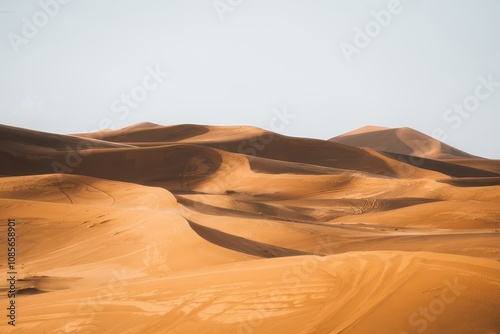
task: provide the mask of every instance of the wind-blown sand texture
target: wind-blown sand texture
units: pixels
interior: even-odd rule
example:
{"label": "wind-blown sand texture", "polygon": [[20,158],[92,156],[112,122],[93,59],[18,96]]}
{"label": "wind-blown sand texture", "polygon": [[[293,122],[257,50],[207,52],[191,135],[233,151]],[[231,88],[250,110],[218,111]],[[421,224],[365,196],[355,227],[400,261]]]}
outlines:
{"label": "wind-blown sand texture", "polygon": [[[18,287],[16,327],[8,326],[5,314],[0,325],[1,333],[386,333],[404,334],[423,333],[500,333],[500,161],[480,158],[456,149],[412,129],[363,128],[328,140],[289,137],[246,126],[223,127],[194,125],[164,126],[144,122],[124,129],[74,135],[57,135],[0,125],[0,245],[0,277],[7,277],[6,219],[16,218]],[[8,304],[6,280],[1,281],[0,305],[4,311]]]}

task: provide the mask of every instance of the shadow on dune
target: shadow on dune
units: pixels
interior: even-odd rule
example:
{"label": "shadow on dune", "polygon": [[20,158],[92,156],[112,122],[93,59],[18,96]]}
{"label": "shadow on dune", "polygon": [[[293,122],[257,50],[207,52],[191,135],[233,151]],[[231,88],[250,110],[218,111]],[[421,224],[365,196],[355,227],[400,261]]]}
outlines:
{"label": "shadow on dune", "polygon": [[22,295],[20,296],[27,295],[33,295],[45,293],[48,291],[43,291],[33,287],[29,287],[31,288],[26,288],[20,289],[15,293],[18,295]]}
{"label": "shadow on dune", "polygon": [[311,255],[316,255],[314,254],[276,246],[250,240],[201,225],[188,220],[188,222],[192,229],[202,238],[216,245],[229,249],[251,255],[264,258],[284,257],[288,256]]}
{"label": "shadow on dune", "polygon": [[446,161],[435,160],[427,158],[418,158],[411,156],[397,153],[385,152],[380,152],[383,154],[394,159],[419,168],[435,171],[454,177],[496,177],[500,176],[500,174],[493,172],[475,168],[446,162]]}
{"label": "shadow on dune", "polygon": [[439,182],[446,183],[454,186],[461,187],[479,187],[492,186],[496,186],[500,185],[500,177],[478,177],[476,178],[464,178],[456,179],[436,180]]}

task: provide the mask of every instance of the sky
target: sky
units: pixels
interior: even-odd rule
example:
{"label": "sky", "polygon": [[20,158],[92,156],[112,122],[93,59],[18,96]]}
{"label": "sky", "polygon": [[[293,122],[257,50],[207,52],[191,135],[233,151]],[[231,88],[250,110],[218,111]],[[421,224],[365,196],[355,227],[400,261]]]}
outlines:
{"label": "sky", "polygon": [[66,134],[87,132],[107,128],[120,128],[144,121],[167,125],[187,123],[218,125],[251,125],[293,136],[327,139],[366,125],[414,128],[467,152],[484,157],[500,159],[500,14],[500,1],[429,0],[352,1],[318,0],[139,0],[0,0],[0,123],[42,131]]}

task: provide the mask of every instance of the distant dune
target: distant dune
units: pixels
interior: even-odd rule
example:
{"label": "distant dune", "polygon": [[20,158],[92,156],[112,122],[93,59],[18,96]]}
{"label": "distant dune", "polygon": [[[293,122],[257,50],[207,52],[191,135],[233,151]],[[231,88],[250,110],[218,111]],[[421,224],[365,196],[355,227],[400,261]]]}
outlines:
{"label": "distant dune", "polygon": [[463,158],[475,158],[474,156],[454,148],[420,132],[410,128],[399,128],[393,129],[369,126],[329,139],[331,141],[358,147],[368,147],[378,151],[394,153],[436,159]]}
{"label": "distant dune", "polygon": [[[17,326],[0,323],[0,333],[361,333],[440,333],[500,334],[500,161],[475,157],[409,128],[366,127],[326,140],[290,137],[249,126],[162,125],[142,123],[122,129],[71,135],[60,135],[0,125],[0,244],[7,245],[6,219],[15,219],[17,235]],[[0,282],[0,306],[8,307],[8,281]],[[0,276],[7,277],[7,251],[0,252]]]}

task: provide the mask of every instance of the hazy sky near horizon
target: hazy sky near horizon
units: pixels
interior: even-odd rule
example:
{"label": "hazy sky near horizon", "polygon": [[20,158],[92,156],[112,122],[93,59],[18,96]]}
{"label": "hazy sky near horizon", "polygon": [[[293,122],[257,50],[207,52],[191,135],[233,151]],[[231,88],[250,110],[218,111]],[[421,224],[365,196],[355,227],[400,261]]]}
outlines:
{"label": "hazy sky near horizon", "polygon": [[[76,133],[97,130],[101,127],[119,128],[145,121],[166,125],[184,123],[224,125],[252,125],[289,135],[326,139],[366,125],[415,128],[469,153],[491,158],[500,158],[500,2],[493,0],[472,1],[454,0],[349,1],[249,0],[119,0],[98,1],[94,0],[0,0],[0,123],[56,133]],[[285,111],[294,116],[276,124],[276,114]]]}

